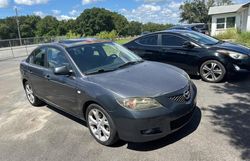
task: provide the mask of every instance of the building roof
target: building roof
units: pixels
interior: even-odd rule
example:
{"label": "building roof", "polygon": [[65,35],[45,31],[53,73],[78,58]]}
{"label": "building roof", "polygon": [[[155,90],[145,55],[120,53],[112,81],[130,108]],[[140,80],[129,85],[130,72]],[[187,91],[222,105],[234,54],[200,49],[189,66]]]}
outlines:
{"label": "building roof", "polygon": [[249,5],[250,4],[249,2],[245,4],[230,5],[224,6],[220,6],[210,7],[209,12],[208,14],[211,15],[220,14],[229,13],[233,13],[238,11],[243,7],[245,7]]}

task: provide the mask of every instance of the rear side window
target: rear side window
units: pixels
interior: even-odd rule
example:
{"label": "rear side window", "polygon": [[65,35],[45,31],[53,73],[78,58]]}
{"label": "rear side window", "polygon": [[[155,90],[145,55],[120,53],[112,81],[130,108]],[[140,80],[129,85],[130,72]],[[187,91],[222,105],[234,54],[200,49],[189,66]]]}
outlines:
{"label": "rear side window", "polygon": [[45,67],[45,59],[46,53],[45,48],[40,48],[36,50],[35,50],[29,58],[29,62],[32,64],[34,64],[40,66]]}
{"label": "rear side window", "polygon": [[139,43],[145,45],[157,45],[158,35],[150,35],[152,36],[147,36],[143,37],[138,40]]}
{"label": "rear side window", "polygon": [[180,37],[173,35],[162,35],[162,45],[171,46],[182,46],[183,44],[186,40]]}

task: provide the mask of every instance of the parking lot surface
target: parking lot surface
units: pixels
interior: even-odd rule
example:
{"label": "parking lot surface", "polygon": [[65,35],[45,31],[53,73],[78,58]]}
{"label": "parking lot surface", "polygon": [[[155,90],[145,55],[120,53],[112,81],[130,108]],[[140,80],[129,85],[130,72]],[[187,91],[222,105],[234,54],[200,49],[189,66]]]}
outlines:
{"label": "parking lot surface", "polygon": [[198,88],[198,108],[189,124],[177,132],[159,140],[147,143],[129,143],[121,141],[113,147],[106,147],[99,144],[93,139],[85,125],[85,123],[67,114],[48,106],[38,107],[32,107],[25,98],[25,94],[20,79],[19,68],[20,58],[3,61],[0,61],[0,161],[41,161],[45,160],[54,161],[84,160],[95,161],[126,161],[124,160],[134,161],[227,161],[250,160],[250,73],[243,73],[234,77],[227,82],[216,84],[205,83],[197,78],[193,79]]}

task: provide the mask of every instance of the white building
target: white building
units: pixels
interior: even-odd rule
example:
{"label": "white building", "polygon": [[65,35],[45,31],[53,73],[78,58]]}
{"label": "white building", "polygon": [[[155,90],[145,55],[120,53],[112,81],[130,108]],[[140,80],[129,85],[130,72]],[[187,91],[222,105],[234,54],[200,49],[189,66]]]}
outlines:
{"label": "white building", "polygon": [[221,6],[211,7],[209,10],[209,15],[211,15],[212,16],[211,33],[212,36],[219,34],[217,33],[223,32],[227,29],[233,28],[238,29],[242,31],[250,31],[250,2],[249,2],[245,4],[230,5],[226,6]]}

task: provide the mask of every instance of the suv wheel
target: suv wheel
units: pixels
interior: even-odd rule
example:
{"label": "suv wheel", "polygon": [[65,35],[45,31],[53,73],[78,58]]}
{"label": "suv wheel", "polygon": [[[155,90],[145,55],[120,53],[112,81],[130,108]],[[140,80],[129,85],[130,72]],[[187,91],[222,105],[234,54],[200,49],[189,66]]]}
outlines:
{"label": "suv wheel", "polygon": [[114,144],[118,139],[117,131],[112,119],[111,118],[107,112],[100,106],[96,104],[91,104],[87,109],[86,116],[87,124],[91,134],[95,139],[98,142],[104,145],[108,146]]}
{"label": "suv wheel", "polygon": [[26,81],[24,86],[26,95],[29,102],[34,106],[40,106],[44,104],[41,100],[36,97],[33,91],[32,86],[28,83],[30,82]]}
{"label": "suv wheel", "polygon": [[213,83],[217,83],[221,81],[225,78],[226,72],[226,70],[223,64],[218,61],[214,60],[210,60],[205,62],[201,65],[200,70],[200,74],[203,80],[209,82]]}

